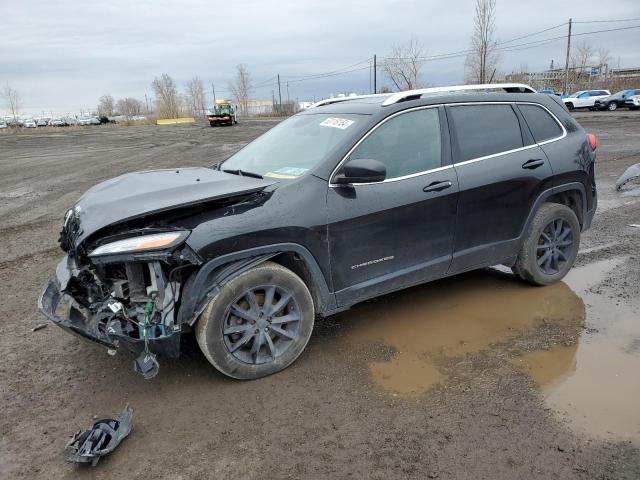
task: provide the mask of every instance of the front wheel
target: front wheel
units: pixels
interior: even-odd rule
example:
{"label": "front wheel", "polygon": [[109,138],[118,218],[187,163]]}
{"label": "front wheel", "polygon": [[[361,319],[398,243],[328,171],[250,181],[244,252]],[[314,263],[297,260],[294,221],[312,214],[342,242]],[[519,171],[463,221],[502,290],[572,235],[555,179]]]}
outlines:
{"label": "front wheel", "polygon": [[618,106],[616,102],[610,102],[607,107],[607,108],[609,111],[613,111],[617,110]]}
{"label": "front wheel", "polygon": [[574,105],[571,103],[567,103],[564,105],[566,105],[569,111],[575,110],[574,109]]}
{"label": "front wheel", "polygon": [[580,224],[573,210],[563,204],[549,203],[544,203],[536,213],[523,243],[513,270],[524,280],[535,285],[548,285],[559,281],[569,272],[577,256],[580,239]]}
{"label": "front wheel", "polygon": [[295,361],[305,348],[313,329],[315,312],[312,297],[304,282],[293,272],[273,262],[266,262],[237,276],[225,284],[204,310],[195,327],[196,340],[209,362],[222,373],[233,378],[246,380],[260,378],[281,371]]}

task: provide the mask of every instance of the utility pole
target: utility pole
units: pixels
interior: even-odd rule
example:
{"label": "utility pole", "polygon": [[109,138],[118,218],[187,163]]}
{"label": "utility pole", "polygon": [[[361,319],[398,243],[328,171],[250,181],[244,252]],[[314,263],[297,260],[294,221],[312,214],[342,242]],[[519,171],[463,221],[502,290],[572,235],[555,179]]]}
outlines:
{"label": "utility pole", "polygon": [[150,109],[148,97],[145,91],[145,98],[146,114],[148,114],[150,113]]}
{"label": "utility pole", "polygon": [[570,17],[568,25],[567,47],[566,51],[565,74],[565,80],[564,95],[568,94],[569,86],[569,66],[570,52],[571,36],[572,24],[572,20]]}
{"label": "utility pole", "polygon": [[277,77],[278,86],[279,98],[279,104],[280,112],[282,109],[282,102],[281,87],[280,76],[278,72]]}
{"label": "utility pole", "polygon": [[287,80],[286,84],[287,94],[287,104],[291,103],[290,102],[289,84],[289,83]]}
{"label": "utility pole", "polygon": [[212,83],[213,102],[215,108],[216,103],[216,99],[215,86],[213,82]]}
{"label": "utility pole", "polygon": [[376,54],[374,54],[373,59],[373,94],[377,93],[377,59]]}

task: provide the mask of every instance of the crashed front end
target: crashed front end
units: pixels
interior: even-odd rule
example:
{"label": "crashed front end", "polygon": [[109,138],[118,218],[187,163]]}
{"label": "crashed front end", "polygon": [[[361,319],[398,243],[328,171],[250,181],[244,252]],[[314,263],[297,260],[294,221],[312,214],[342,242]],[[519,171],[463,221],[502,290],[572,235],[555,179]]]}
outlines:
{"label": "crashed front end", "polygon": [[113,233],[93,243],[87,248],[76,242],[82,227],[73,209],[67,213],[60,238],[61,249],[66,253],[57,266],[55,276],[46,286],[39,300],[39,309],[53,322],[68,331],[112,349],[122,347],[139,354],[134,367],[148,379],[158,373],[156,354],[171,357],[178,357],[182,327],[176,320],[185,279],[201,263],[197,255],[184,243],[190,231],[180,230],[162,230],[155,228],[142,228]]}

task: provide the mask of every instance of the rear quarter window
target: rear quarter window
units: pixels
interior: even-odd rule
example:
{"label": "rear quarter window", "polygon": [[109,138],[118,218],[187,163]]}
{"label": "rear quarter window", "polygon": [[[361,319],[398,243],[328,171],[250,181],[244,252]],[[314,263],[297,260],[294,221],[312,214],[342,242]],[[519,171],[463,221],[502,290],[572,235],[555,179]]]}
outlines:
{"label": "rear quarter window", "polygon": [[537,105],[519,104],[518,106],[536,142],[538,143],[558,137],[562,135],[562,129],[556,120],[543,108]]}
{"label": "rear quarter window", "polygon": [[486,105],[465,105],[448,107],[448,111],[455,134],[457,147],[455,162],[460,162],[508,151],[523,147],[522,135],[518,118],[511,105],[502,105],[488,104]]}

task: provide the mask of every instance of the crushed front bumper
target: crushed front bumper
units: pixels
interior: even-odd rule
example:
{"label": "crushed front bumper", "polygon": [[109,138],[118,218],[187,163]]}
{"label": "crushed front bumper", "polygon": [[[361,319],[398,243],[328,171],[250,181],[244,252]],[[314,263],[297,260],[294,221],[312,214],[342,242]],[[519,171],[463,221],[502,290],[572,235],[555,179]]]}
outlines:
{"label": "crushed front bumper", "polygon": [[[77,269],[73,260],[65,255],[56,267],[56,276],[47,283],[38,301],[38,308],[50,321],[69,332],[91,341],[102,345],[110,349],[115,349],[122,346],[135,353],[139,353],[145,350],[145,340],[116,332],[108,333],[104,327],[92,312],[78,304],[66,290],[71,280],[77,273]],[[148,338],[147,342],[149,350],[154,353],[170,357],[179,357],[181,331],[176,331],[162,337]]]}

